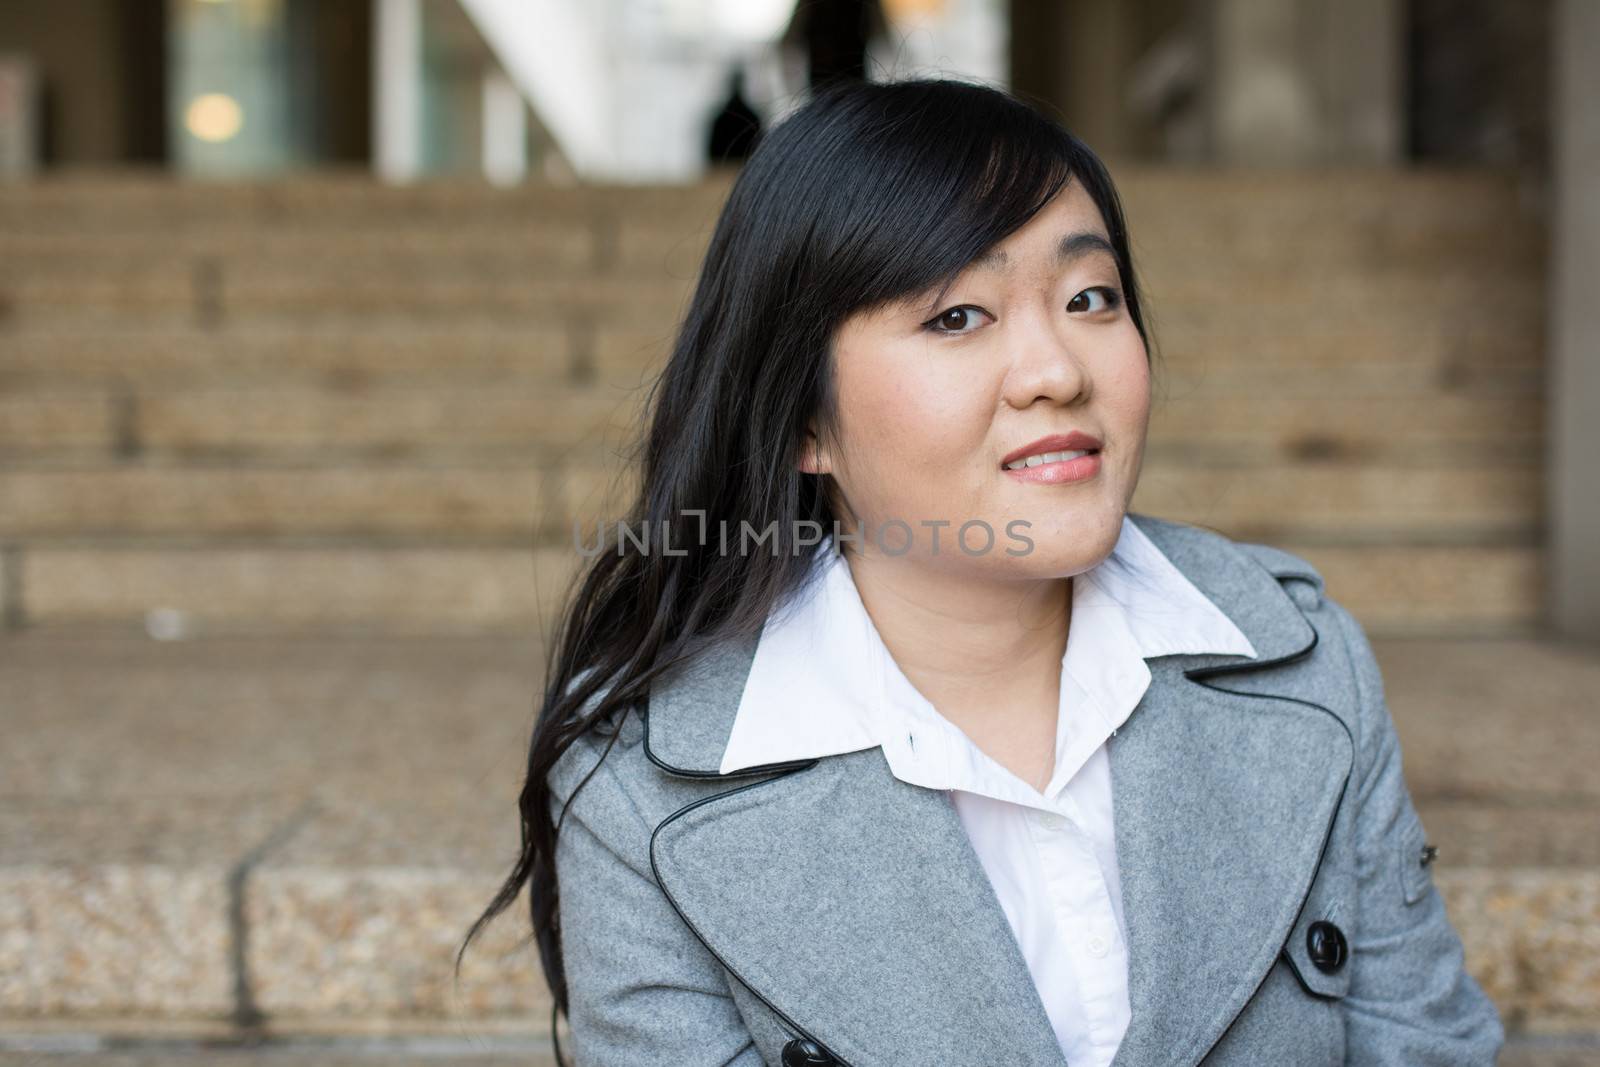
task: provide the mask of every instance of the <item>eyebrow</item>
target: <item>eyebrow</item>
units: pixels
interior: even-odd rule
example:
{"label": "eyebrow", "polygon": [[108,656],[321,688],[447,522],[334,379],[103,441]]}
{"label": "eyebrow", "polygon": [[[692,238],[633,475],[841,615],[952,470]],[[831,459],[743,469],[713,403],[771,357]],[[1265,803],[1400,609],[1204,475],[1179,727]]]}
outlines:
{"label": "eyebrow", "polygon": [[[1115,257],[1115,251],[1107,239],[1097,232],[1089,231],[1077,231],[1063,236],[1058,242],[1056,248],[1056,264],[1060,266],[1073,262],[1092,252],[1102,251]],[[1004,269],[1008,261],[1008,254],[996,248],[976,258],[971,265],[976,268],[988,270]]]}
{"label": "eyebrow", "polygon": [[[1065,266],[1095,252],[1104,252],[1116,259],[1116,251],[1105,236],[1093,231],[1074,231],[1061,237],[1056,244],[1055,263],[1057,267]],[[1003,270],[1010,259],[1005,251],[993,249],[972,260],[968,267],[983,270]],[[935,311],[955,282],[953,277],[939,289],[927,306],[915,309],[919,315]]]}

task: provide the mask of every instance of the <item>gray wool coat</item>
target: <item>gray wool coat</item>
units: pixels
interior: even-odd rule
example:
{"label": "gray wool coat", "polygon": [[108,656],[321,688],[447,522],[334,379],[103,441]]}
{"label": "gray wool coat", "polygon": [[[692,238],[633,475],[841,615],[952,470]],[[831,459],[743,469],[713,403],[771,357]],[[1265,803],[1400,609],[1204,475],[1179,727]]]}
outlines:
{"label": "gray wool coat", "polygon": [[[1243,630],[1260,655],[1182,654],[1151,658],[1151,687],[1108,746],[1130,961],[1131,1020],[1113,1067],[1177,1067],[1261,1064],[1468,1067],[1493,1064],[1505,1036],[1496,1008],[1463,966],[1463,948],[1433,881],[1377,664],[1360,624],[1325,592],[1322,576],[1300,556],[1173,521],[1131,514],[1162,551]],[[571,1051],[580,1067],[779,1065],[797,1040],[815,1041],[816,1062],[869,1067],[1066,1064],[1019,947],[948,794],[895,779],[879,748],[718,774],[756,641],[729,643],[664,675],[572,803],[558,836],[559,920],[570,1002]],[[575,742],[551,772],[554,816],[598,760],[605,736]]]}

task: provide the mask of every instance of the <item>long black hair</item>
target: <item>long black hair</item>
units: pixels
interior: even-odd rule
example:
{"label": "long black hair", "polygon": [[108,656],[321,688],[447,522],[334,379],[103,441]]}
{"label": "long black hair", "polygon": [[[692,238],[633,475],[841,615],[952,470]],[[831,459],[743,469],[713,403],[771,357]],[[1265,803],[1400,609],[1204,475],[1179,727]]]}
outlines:
{"label": "long black hair", "polygon": [[[1116,255],[1126,307],[1151,353],[1119,198],[1101,159],[1054,118],[1016,95],[979,83],[944,78],[888,82],[830,82],[765,134],[738,174],[720,214],[669,359],[647,398],[648,425],[630,458],[642,477],[623,524],[630,529],[669,530],[674,552],[600,551],[586,564],[557,624],[519,802],[523,842],[518,862],[462,944],[456,963],[479,930],[529,886],[532,928],[556,1012],[568,1010],[560,945],[552,799],[546,776],[569,745],[590,730],[614,737],[617,717],[644,706],[652,679],[714,643],[757,635],[768,616],[807,576],[809,557],[796,531],[836,529],[828,477],[803,473],[795,467],[808,421],[837,449],[831,348],[836,329],[853,313],[949,284],[976,257],[1028,222],[1070,179],[1079,181],[1100,210]],[[776,530],[771,552],[719,553],[715,534],[726,529]]]}

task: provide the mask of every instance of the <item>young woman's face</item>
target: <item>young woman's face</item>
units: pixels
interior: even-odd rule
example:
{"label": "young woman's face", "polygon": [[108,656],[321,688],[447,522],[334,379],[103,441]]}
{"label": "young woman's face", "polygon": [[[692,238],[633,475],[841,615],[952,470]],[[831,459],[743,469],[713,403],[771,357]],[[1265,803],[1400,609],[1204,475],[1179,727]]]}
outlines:
{"label": "young woman's face", "polygon": [[[855,316],[839,327],[834,344],[842,450],[836,454],[809,436],[801,469],[834,475],[844,498],[841,529],[863,523],[867,555],[901,555],[917,558],[940,568],[1018,577],[1064,576],[1088,569],[1112,551],[1141,469],[1150,403],[1149,363],[1144,343],[1126,308],[1107,229],[1093,200],[1075,179],[1025,226],[995,246],[1000,256],[970,264],[936,307],[933,292]],[[1035,442],[1076,431],[1098,440],[1098,454],[1009,471],[1005,461],[1015,454],[1077,450],[1072,444]],[[976,519],[988,527],[973,523],[964,539],[970,555],[956,541],[961,526]]]}

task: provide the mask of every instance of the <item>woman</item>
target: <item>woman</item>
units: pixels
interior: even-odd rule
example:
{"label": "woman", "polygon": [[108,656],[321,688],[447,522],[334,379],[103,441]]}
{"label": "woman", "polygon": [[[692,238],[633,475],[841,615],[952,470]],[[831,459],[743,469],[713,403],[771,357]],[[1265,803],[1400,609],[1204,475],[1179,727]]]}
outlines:
{"label": "woman", "polygon": [[1361,629],[1301,557],[1127,510],[1143,463],[1152,362],[1119,201],[1102,163],[1072,135],[1011,96],[977,84],[932,80],[834,85],[769,132],[736,181],[712,238],[696,291],[655,397],[628,534],[593,557],[563,624],[527,766],[522,858],[470,936],[528,885],[545,975],[583,1065],[684,1064],[1492,1064],[1503,1037],[1496,1010],[1470,976],[1432,876],[1374,659]]}

